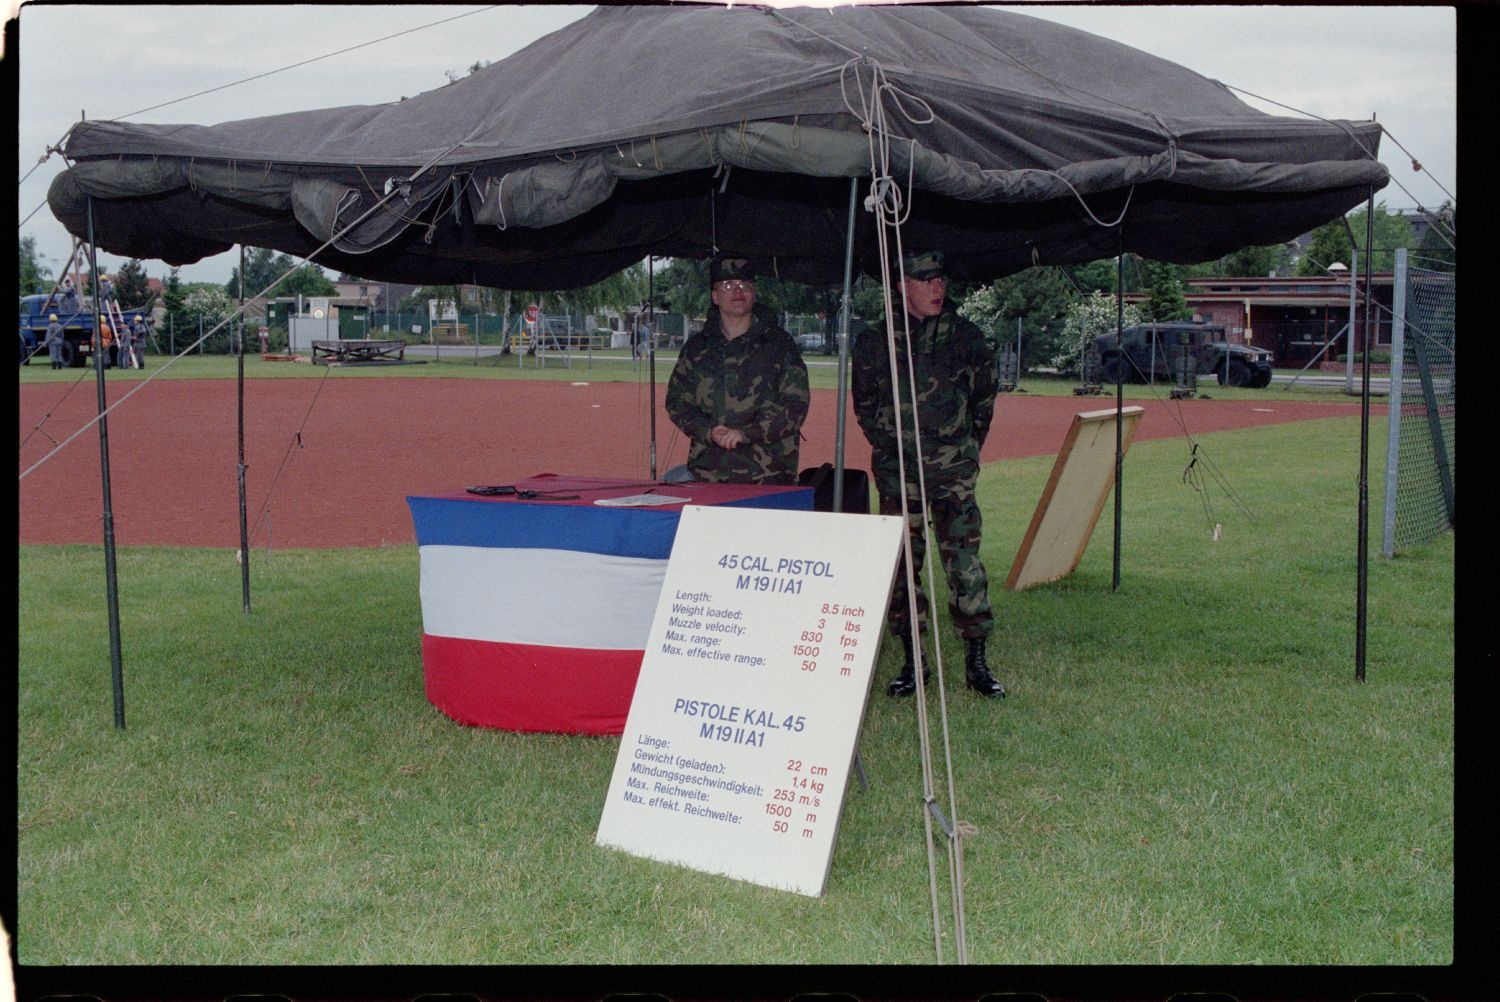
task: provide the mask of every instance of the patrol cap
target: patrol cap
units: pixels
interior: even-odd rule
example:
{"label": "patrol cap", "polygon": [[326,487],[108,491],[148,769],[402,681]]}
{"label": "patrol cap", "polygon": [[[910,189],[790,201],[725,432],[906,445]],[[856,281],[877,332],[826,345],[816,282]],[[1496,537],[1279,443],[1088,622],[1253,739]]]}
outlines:
{"label": "patrol cap", "polygon": [[711,259],[709,265],[709,275],[710,285],[727,280],[740,280],[754,283],[756,277],[753,266],[748,258],[742,256],[720,255]]}
{"label": "patrol cap", "polygon": [[939,250],[905,252],[901,259],[902,271],[906,278],[924,280],[945,275],[945,257],[943,252]]}

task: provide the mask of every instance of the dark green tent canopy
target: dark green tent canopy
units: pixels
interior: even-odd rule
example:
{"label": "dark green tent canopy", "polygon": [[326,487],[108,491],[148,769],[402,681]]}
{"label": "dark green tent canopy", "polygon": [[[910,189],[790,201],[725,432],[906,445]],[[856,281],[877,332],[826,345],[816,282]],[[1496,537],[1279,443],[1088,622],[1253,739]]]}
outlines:
{"label": "dark green tent canopy", "polygon": [[[398,103],[297,112],[207,126],[84,122],[73,127],[64,147],[72,165],[48,193],[52,210],[74,235],[86,236],[88,199],[93,199],[96,244],[114,254],[186,264],[242,244],[306,255],[333,238],[315,261],[380,281],[567,289],[595,281],[649,254],[704,258],[715,248],[756,255],[783,276],[832,283],[843,275],[851,176],[868,195],[873,151],[883,152],[887,173],[907,194],[906,244],[944,247],[957,278],[989,279],[1039,264],[1086,262],[1126,250],[1177,263],[1212,259],[1239,247],[1285,241],[1345,212],[1389,180],[1376,158],[1380,129],[1375,122],[1329,122],[1270,116],[1247,106],[1216,81],[1110,40],[1027,16],[972,7],[888,6],[797,9],[608,6],[459,81]],[[864,270],[876,270],[873,215],[856,211],[856,256]],[[873,98],[876,79],[891,88]]]}

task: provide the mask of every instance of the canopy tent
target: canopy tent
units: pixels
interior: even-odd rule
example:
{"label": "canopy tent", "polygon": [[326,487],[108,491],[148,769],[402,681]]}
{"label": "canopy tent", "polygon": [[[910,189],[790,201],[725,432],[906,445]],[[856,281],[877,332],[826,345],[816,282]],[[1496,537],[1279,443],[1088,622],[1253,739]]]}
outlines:
{"label": "canopy tent", "polygon": [[[756,257],[780,276],[848,288],[849,263],[878,276],[889,222],[899,220],[906,247],[942,248],[954,279],[989,280],[1036,265],[1084,262],[1131,251],[1174,263],[1209,260],[1241,247],[1289,240],[1365,201],[1389,179],[1377,160],[1378,124],[1272,117],[1247,106],[1216,81],[1106,39],[1018,14],[966,7],[849,7],[809,9],[606,6],[467,78],[399,103],[277,115],[212,126],[79,123],[62,147],[73,165],[53,182],[48,203],[69,231],[114,254],[185,264],[246,244],[286,251],[372,280],[558,290],[590,284],[649,255],[702,258],[719,249]],[[919,698],[930,869],[934,813],[949,834],[959,960],[963,963],[961,830],[936,812],[923,700]],[[110,601],[117,726],[123,726],[116,608]],[[242,575],[249,609],[243,454],[240,465]],[[857,180],[870,179],[866,206],[882,212],[854,212]],[[844,407],[840,406],[834,484],[841,484]],[[903,534],[908,589],[915,594],[910,536]],[[849,339],[841,338],[841,398]],[[1116,476],[1116,581],[1120,509]]]}
{"label": "canopy tent", "polygon": [[[1023,15],[970,7],[755,8],[606,6],[465,79],[396,103],[306,111],[206,126],[82,122],[72,128],[63,149],[73,165],[51,185],[50,208],[72,233],[86,237],[92,198],[95,244],[115,254],[183,265],[243,244],[307,255],[332,240],[316,262],[375,280],[561,289],[592,283],[650,254],[701,259],[717,249],[755,256],[782,276],[833,285],[844,275],[850,181],[872,174],[872,139],[888,142],[890,178],[909,191],[905,244],[943,247],[955,278],[990,279],[1032,266],[1093,260],[1127,250],[1175,263],[1212,259],[1239,247],[1285,241],[1345,212],[1388,181],[1377,157],[1377,123],[1291,119],[1257,112],[1212,79],[1104,38]],[[856,212],[854,247],[858,268],[880,274],[873,219]],[[893,88],[871,99],[877,76]]]}

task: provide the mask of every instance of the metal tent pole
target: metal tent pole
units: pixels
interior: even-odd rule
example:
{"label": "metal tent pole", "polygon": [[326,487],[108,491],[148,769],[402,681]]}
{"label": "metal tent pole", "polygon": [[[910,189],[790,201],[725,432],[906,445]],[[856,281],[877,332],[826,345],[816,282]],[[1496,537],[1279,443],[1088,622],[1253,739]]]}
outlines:
{"label": "metal tent pole", "polygon": [[95,323],[93,352],[96,377],[101,466],[102,514],[104,538],[109,640],[113,697],[114,721],[117,729],[125,729],[123,676],[121,650],[118,587],[107,424],[107,405],[104,368],[104,349],[102,335],[103,312],[99,294],[99,272],[94,230],[93,201],[90,195],[87,207],[89,258]]}
{"label": "metal tent pole", "polygon": [[837,389],[836,431],[832,506],[835,512],[843,512],[844,460],[848,390],[849,330],[852,309],[851,288],[858,177],[851,177],[846,243],[846,254],[840,324],[840,338]]}
{"label": "metal tent pole", "polygon": [[655,355],[656,327],[654,320],[654,256],[648,254],[648,278],[647,339],[650,430],[649,475],[653,481],[658,479],[657,466],[656,400]]}
{"label": "metal tent pole", "polygon": [[1358,494],[1356,628],[1355,679],[1364,682],[1366,675],[1366,637],[1367,615],[1369,491],[1368,474],[1369,431],[1371,386],[1370,373],[1372,342],[1371,331],[1373,287],[1372,263],[1373,259],[1373,216],[1375,208],[1375,190],[1371,187],[1367,203],[1364,299],[1364,330],[1361,350],[1362,358],[1361,419]]}
{"label": "metal tent pole", "polygon": [[248,615],[251,611],[250,572],[250,552],[248,540],[245,447],[245,382],[244,369],[245,251],[244,244],[240,245],[238,336],[237,357],[237,479],[240,544],[240,558],[243,612]]}
{"label": "metal tent pole", "polygon": [[[1356,340],[1357,325],[1356,320],[1357,295],[1359,282],[1360,257],[1358,247],[1354,246],[1351,255],[1351,268],[1349,272],[1349,314],[1346,363],[1346,376],[1345,393],[1353,394],[1353,378],[1355,357],[1358,351]],[[1351,246],[1355,245],[1351,233],[1350,238]]]}
{"label": "metal tent pole", "polygon": [[[1115,487],[1113,536],[1112,591],[1117,591],[1120,585],[1121,571],[1123,480],[1123,384],[1125,367],[1123,362],[1117,362],[1116,368]],[[1120,247],[1117,256],[1117,320],[1115,354],[1117,360],[1123,360],[1122,330],[1123,326],[1123,254],[1123,227],[1120,234]]]}

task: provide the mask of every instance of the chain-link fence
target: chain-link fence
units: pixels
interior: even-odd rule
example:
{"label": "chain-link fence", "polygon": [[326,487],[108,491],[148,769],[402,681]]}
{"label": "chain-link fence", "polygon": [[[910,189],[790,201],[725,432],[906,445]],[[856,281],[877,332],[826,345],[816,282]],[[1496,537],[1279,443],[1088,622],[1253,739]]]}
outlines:
{"label": "chain-link fence", "polygon": [[1386,502],[1382,551],[1388,556],[1425,543],[1454,526],[1456,339],[1456,273],[1408,268],[1405,250],[1397,250],[1391,380]]}

